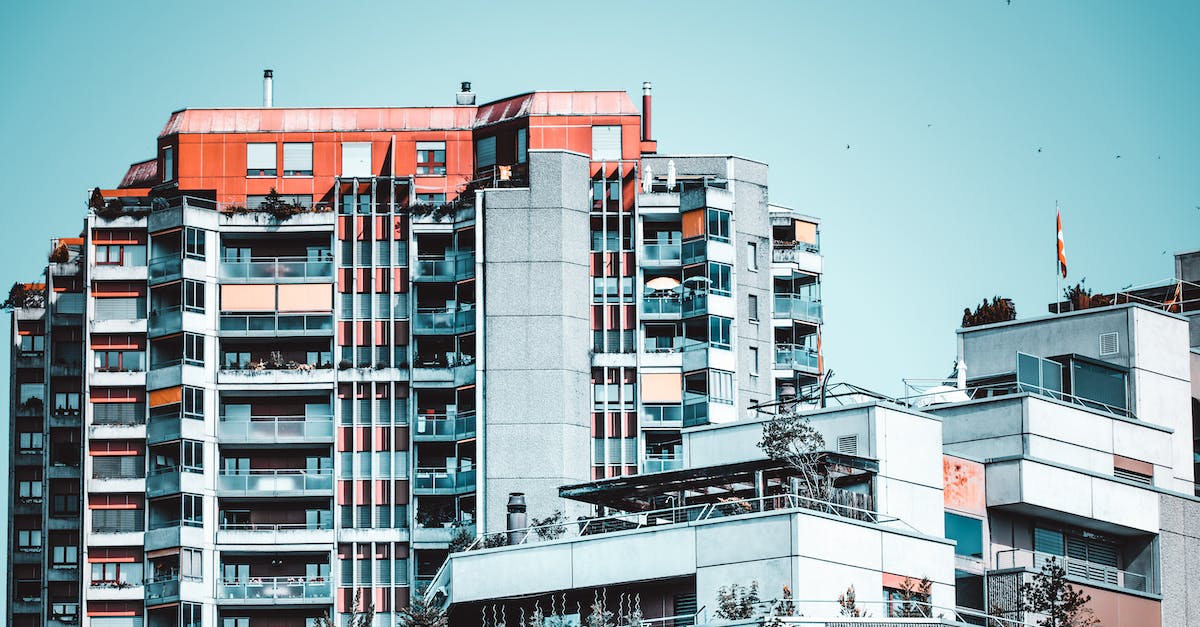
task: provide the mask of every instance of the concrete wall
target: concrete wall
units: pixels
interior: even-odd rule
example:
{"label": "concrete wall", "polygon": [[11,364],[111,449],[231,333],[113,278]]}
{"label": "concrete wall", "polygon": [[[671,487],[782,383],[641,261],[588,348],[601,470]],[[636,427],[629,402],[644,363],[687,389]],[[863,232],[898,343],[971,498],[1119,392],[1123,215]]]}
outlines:
{"label": "concrete wall", "polygon": [[589,480],[590,350],[588,255],[589,246],[588,157],[571,153],[538,151],[529,153],[531,188],[486,191],[481,216],[482,240],[487,246],[477,251],[482,267],[483,312],[481,382],[484,410],[480,441],[484,479],[480,494],[487,532],[505,528],[505,506],[509,492],[525,492],[531,517],[544,517],[557,509],[574,510],[557,496],[558,486]]}
{"label": "concrete wall", "polygon": [[1200,561],[1200,501],[1191,497],[1162,494],[1160,498],[1161,526],[1159,540],[1161,592],[1163,597],[1162,606],[1162,625],[1200,625],[1200,571],[1195,567]]}

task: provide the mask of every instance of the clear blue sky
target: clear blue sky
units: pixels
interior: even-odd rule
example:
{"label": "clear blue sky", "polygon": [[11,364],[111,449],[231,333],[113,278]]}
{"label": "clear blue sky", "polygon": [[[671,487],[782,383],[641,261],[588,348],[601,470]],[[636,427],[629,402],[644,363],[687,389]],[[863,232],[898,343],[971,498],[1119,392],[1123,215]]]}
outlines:
{"label": "clear blue sky", "polygon": [[654,130],[662,152],[739,154],[771,164],[771,200],[823,218],[827,364],[840,380],[899,394],[901,377],[942,377],[951,367],[961,309],[995,293],[1013,297],[1021,317],[1042,313],[1054,295],[1054,204],[1061,202],[1071,275],[1102,291],[1165,278],[1173,272],[1171,253],[1200,245],[1200,3],[1025,0],[878,2],[501,3],[299,2],[27,2],[10,5],[0,26],[0,127],[5,143],[0,168],[7,200],[0,285],[37,276],[53,236],[78,234],[87,189],[117,183],[128,163],[153,156],[154,139],[171,111],[182,107],[260,105],[262,68],[275,69],[277,106],[450,104],[460,80],[471,80],[482,101],[533,89],[626,89],[636,98],[642,80],[655,82]]}

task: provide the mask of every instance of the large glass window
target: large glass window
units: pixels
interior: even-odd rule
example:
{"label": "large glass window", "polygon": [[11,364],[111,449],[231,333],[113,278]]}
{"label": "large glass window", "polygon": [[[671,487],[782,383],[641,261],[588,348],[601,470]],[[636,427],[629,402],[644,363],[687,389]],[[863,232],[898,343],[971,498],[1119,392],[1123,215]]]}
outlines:
{"label": "large glass window", "polygon": [[732,323],[732,319],[718,316],[709,316],[709,340],[710,346],[727,350],[731,349],[732,334],[731,327]]}
{"label": "large glass window", "polygon": [[1126,376],[1124,372],[1088,362],[1072,359],[1071,368],[1072,394],[1087,404],[1099,409],[1110,410],[1125,410],[1127,406],[1126,391]]}
{"label": "large glass window", "polygon": [[417,162],[417,174],[434,175],[444,175],[446,171],[446,150],[445,141],[439,142],[417,142],[416,148]]}
{"label": "large glass window", "polygon": [[726,264],[714,262],[709,262],[708,270],[710,283],[709,289],[714,295],[730,296],[732,289],[732,267]]}
{"label": "large glass window", "polygon": [[1056,362],[1024,353],[1017,353],[1017,383],[1020,391],[1040,394],[1054,398],[1060,398],[1063,389],[1062,372],[1062,366]]}
{"label": "large glass window", "polygon": [[247,177],[270,176],[276,176],[276,143],[247,143],[247,162],[246,173]]}
{"label": "large glass window", "polygon": [[730,212],[721,210],[711,209],[707,209],[707,236],[709,240],[723,242],[727,243],[731,241],[730,220]]}
{"label": "large glass window", "polygon": [[945,527],[946,537],[956,541],[955,554],[978,558],[982,558],[982,520],[945,512]]}
{"label": "large glass window", "polygon": [[283,151],[284,165],[284,176],[313,176],[312,157],[312,143],[285,143]]}
{"label": "large glass window", "polygon": [[206,232],[201,229],[193,227],[186,227],[185,232],[185,257],[203,260],[206,255]]}

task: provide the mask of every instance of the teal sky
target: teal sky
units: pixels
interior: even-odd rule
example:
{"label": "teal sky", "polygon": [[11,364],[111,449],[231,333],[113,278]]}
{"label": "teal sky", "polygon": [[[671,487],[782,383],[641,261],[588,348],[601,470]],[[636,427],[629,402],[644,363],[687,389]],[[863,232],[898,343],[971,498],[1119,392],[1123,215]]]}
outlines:
{"label": "teal sky", "polygon": [[1163,279],[1173,274],[1172,252],[1200,248],[1200,3],[1022,0],[900,2],[483,3],[127,2],[29,2],[10,5],[0,26],[0,179],[8,193],[0,286],[37,277],[53,236],[78,234],[88,188],[116,184],[129,163],[153,156],[154,139],[172,110],[187,106],[255,106],[261,103],[261,69],[274,68],[277,106],[451,104],[459,81],[471,80],[482,102],[533,89],[625,89],[637,98],[642,80],[654,81],[654,133],[664,153],[735,153],[771,165],[771,200],[822,218],[826,363],[840,380],[899,395],[901,378],[945,376],[954,358],[954,334],[963,308],[998,293],[1015,299],[1020,316],[1040,315],[1054,296],[1054,206],[1061,203],[1071,277],[1101,291]]}

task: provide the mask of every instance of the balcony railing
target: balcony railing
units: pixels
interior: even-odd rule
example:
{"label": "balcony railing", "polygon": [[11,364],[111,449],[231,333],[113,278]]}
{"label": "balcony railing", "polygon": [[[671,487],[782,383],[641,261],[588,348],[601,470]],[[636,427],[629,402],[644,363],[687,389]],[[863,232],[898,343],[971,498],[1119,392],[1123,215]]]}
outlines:
{"label": "balcony railing", "polygon": [[333,275],[333,263],[331,255],[326,259],[316,259],[305,257],[253,257],[247,261],[222,261],[220,265],[220,276],[222,280],[234,282],[243,281],[249,282],[274,281],[286,282],[293,281],[330,281]]}
{"label": "balcony railing", "polygon": [[332,597],[332,587],[328,577],[313,577],[297,576],[295,577],[249,577],[245,579],[222,579],[218,581],[218,598],[234,600],[251,600],[262,601],[308,599],[327,599]]}
{"label": "balcony railing", "polygon": [[220,332],[232,335],[242,334],[247,335],[263,334],[298,335],[315,332],[333,332],[332,314],[222,314],[220,320]]}
{"label": "balcony railing", "polygon": [[642,473],[652,473],[683,469],[683,459],[681,455],[671,454],[647,454],[643,464]]}
{"label": "balcony railing", "polygon": [[309,531],[332,530],[333,524],[331,512],[325,511],[324,519],[318,522],[285,524],[243,523],[224,523],[220,524],[220,530],[226,531],[272,533],[292,531]]}
{"label": "balcony railing", "polygon": [[996,552],[996,569],[1020,568],[1032,571],[1040,571],[1044,564],[1054,561],[1066,571],[1067,576],[1082,580],[1104,584],[1132,591],[1155,593],[1159,592],[1148,575],[1122,570],[1106,565],[1074,558],[1022,549],[1011,549]]}
{"label": "balcony railing", "polygon": [[180,576],[176,573],[171,574],[156,576],[146,581],[144,586],[145,594],[146,601],[157,601],[179,596],[180,582]]}
{"label": "balcony railing", "polygon": [[220,441],[243,442],[261,441],[273,443],[291,441],[325,440],[333,437],[333,415],[308,415],[306,416],[254,416],[250,419],[244,418],[236,419],[222,416],[219,425],[218,437]]}
{"label": "balcony railing", "polygon": [[777,240],[773,242],[773,261],[779,263],[787,263],[796,262],[802,255],[809,254],[819,254],[819,246],[813,243],[801,242],[790,242]]}
{"label": "balcony railing", "polygon": [[681,299],[676,295],[672,294],[670,295],[648,295],[643,298],[642,314],[646,316],[680,316],[682,309]]}
{"label": "balcony railing", "polygon": [[775,368],[780,369],[792,370],[803,369],[818,369],[818,354],[816,350],[803,345],[787,344],[778,344],[775,350]]}
{"label": "balcony railing", "polygon": [[149,261],[148,268],[149,280],[155,280],[177,277],[181,274],[182,264],[182,260],[177,250],[173,256],[167,256],[154,258]]}
{"label": "balcony railing", "polygon": [[415,333],[439,332],[444,333],[460,333],[473,330],[475,322],[476,312],[474,308],[457,308],[453,309],[441,308],[419,308],[412,320],[412,328]]}
{"label": "balcony railing", "polygon": [[474,255],[472,251],[446,257],[442,256],[419,257],[414,268],[413,278],[418,279],[440,281],[451,281],[470,277],[474,275]]}
{"label": "balcony railing", "polygon": [[442,468],[417,468],[413,478],[413,489],[418,490],[453,492],[462,492],[474,490],[476,478],[476,469],[459,470]]}
{"label": "balcony railing", "polygon": [[182,321],[182,306],[177,305],[156,308],[151,310],[148,319],[148,332],[153,334],[173,332],[177,332],[181,329]]}
{"label": "balcony railing", "polygon": [[642,257],[644,263],[648,264],[665,265],[677,265],[681,263],[682,247],[679,241],[670,242],[652,241],[643,243],[642,249],[643,253]]}
{"label": "balcony railing", "polygon": [[679,427],[682,423],[682,405],[644,405],[642,414],[644,425],[649,427],[660,426]]}
{"label": "balcony railing", "polygon": [[412,424],[414,438],[423,439],[464,439],[474,436],[476,432],[475,411],[466,411],[455,414],[437,413],[418,413]]}
{"label": "balcony railing", "polygon": [[774,318],[806,321],[816,323],[820,323],[822,319],[822,301],[815,301],[793,294],[774,294]]}
{"label": "balcony railing", "polygon": [[266,496],[284,494],[315,492],[327,492],[333,489],[333,470],[311,471],[296,469],[271,469],[269,470],[253,470],[241,472],[221,472],[218,476],[217,488],[219,492]]}

